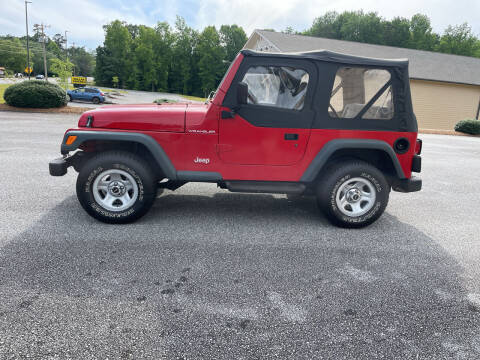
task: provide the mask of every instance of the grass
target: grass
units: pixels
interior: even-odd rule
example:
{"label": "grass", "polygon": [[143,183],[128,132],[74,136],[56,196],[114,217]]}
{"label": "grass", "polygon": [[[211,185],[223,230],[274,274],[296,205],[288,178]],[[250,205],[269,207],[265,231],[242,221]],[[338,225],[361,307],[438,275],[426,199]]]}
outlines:
{"label": "grass", "polygon": [[[206,98],[199,97],[186,95],[176,94],[175,94],[187,100],[202,102],[206,102]],[[165,103],[175,103],[179,102],[179,100],[175,100],[163,98],[159,98],[159,99],[154,100],[154,103],[160,104]]]}
{"label": "grass", "polygon": [[179,95],[188,100],[190,100],[204,102],[206,101],[206,98],[199,97],[186,95]]}
{"label": "grass", "polygon": [[160,98],[153,101],[153,102],[158,104],[169,103],[176,103],[179,101],[175,100],[162,98]]}
{"label": "grass", "polygon": [[129,92],[125,90],[121,90],[114,88],[106,88],[98,87],[94,85],[91,86],[94,87],[98,89],[103,92],[110,92],[108,93],[116,92],[124,94],[128,93]]}
{"label": "grass", "polygon": [[117,92],[121,94],[128,94],[128,91],[124,90],[120,90],[113,88],[100,88],[97,86],[92,86],[103,92],[108,92],[110,93]]}
{"label": "grass", "polygon": [[0,104],[6,103],[5,102],[5,101],[3,97],[3,95],[7,87],[8,87],[12,84],[0,84]]}

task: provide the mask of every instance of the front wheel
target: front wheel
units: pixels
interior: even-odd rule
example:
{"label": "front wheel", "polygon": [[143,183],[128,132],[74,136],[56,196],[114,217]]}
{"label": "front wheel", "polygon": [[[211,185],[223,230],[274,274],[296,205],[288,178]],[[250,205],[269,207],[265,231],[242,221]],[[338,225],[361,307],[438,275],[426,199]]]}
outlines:
{"label": "front wheel", "polygon": [[98,97],[94,97],[92,100],[93,103],[95,104],[99,104],[100,103],[100,99]]}
{"label": "front wheel", "polygon": [[327,170],[327,172],[319,183],[317,190],[317,198],[319,207],[328,219],[333,223],[339,226],[349,228],[358,228],[366,226],[372,223],[380,217],[384,211],[388,202],[390,187],[382,173],[375,167],[367,163],[360,161],[352,161],[332,165]]}
{"label": "front wheel", "polygon": [[156,181],[150,168],[142,159],[128,152],[106,152],[96,156],[86,162],[79,172],[76,188],[78,200],[84,209],[93,217],[103,222],[110,223],[125,223],[134,221],[144,215],[151,208],[156,196]]}
{"label": "front wheel", "polygon": [[72,100],[71,94],[70,96],[68,93],[67,98],[68,96],[68,101],[71,102]]}

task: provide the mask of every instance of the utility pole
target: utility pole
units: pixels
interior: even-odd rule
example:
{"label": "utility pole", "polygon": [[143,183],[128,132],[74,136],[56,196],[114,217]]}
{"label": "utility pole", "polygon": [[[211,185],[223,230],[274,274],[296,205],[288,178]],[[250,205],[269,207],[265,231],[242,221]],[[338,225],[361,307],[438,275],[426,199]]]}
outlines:
{"label": "utility pole", "polygon": [[28,74],[28,78],[30,81],[30,76],[31,72],[30,69],[29,48],[29,44],[28,25],[28,17],[27,4],[32,2],[25,0],[25,6],[26,24],[26,35],[27,53],[27,63],[26,67]]}
{"label": "utility pole", "polygon": [[50,26],[48,25],[44,25],[43,23],[41,24],[34,24],[34,27],[35,31],[40,32],[41,32],[41,39],[43,49],[44,67],[44,75],[46,80],[48,80],[48,75],[46,57],[46,49],[45,51],[46,36],[44,30]]}
{"label": "utility pole", "polygon": [[[77,76],[75,74],[75,63],[73,66],[73,76]],[[72,46],[73,52],[75,48],[75,43],[74,41]]]}
{"label": "utility pole", "polygon": [[68,47],[67,32],[70,32],[67,30],[65,30],[65,44],[66,58],[67,63],[68,61]]}

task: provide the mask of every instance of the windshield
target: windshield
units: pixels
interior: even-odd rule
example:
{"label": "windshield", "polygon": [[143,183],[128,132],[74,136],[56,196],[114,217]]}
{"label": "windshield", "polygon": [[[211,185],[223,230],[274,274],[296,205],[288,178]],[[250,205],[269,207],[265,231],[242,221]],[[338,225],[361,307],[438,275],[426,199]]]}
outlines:
{"label": "windshield", "polygon": [[230,71],[232,67],[235,62],[236,57],[230,64],[228,68],[218,86],[216,90],[211,92],[208,97],[206,101],[206,103],[208,103],[212,101],[215,97],[216,94],[223,84],[227,75]]}

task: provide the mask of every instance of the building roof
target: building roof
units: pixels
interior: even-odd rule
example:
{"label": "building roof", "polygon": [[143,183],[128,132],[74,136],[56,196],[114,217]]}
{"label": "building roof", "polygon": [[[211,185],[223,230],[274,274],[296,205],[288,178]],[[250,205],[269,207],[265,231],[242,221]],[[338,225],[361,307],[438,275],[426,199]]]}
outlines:
{"label": "building roof", "polygon": [[287,52],[302,52],[323,49],[358,56],[377,58],[392,59],[407,58],[410,64],[409,69],[410,78],[417,79],[448,82],[475,85],[480,85],[480,59],[472,57],[453,55],[427,51],[402,48],[323,38],[289,34],[282,33],[263,30],[255,30],[254,34],[258,34],[262,38],[271,45],[272,51]]}
{"label": "building roof", "polygon": [[306,58],[329,62],[340,62],[344,64],[366,65],[379,66],[388,66],[406,68],[408,65],[408,59],[382,59],[358,56],[340,53],[327,50],[322,50],[298,52],[272,52],[256,51],[248,49],[245,49],[241,51],[244,56],[258,56],[262,57],[274,54],[278,57],[287,58]]}

